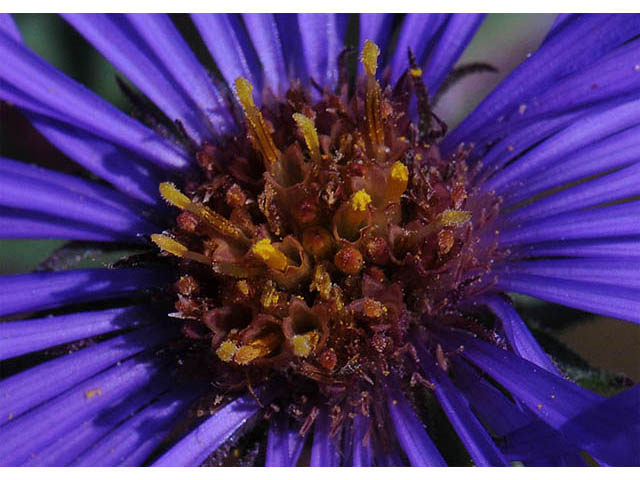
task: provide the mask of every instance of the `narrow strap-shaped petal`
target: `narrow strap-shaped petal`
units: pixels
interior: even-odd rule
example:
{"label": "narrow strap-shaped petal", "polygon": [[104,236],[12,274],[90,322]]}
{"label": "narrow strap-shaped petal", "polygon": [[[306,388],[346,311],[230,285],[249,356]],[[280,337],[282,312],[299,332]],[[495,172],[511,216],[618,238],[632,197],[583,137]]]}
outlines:
{"label": "narrow strap-shaped petal", "polygon": [[13,38],[19,41],[21,37],[20,32],[11,15],[7,13],[2,13],[0,16],[0,30],[5,32]]}
{"label": "narrow strap-shaped petal", "polygon": [[232,127],[230,114],[220,94],[215,87],[204,68],[199,62],[168,16],[164,14],[125,14],[139,36],[145,41],[147,46],[163,64],[170,73],[174,80],[197,106],[200,110],[208,115],[217,131],[221,133],[229,131]]}
{"label": "narrow strap-shaped petal", "polygon": [[260,60],[265,78],[265,86],[269,87],[276,93],[284,93],[289,86],[289,80],[287,76],[282,44],[280,35],[274,15],[270,13],[243,13],[243,18],[249,36]]}
{"label": "narrow strap-shaped petal", "polygon": [[[622,460],[630,461],[628,449],[618,454],[607,447],[607,443],[619,445],[637,440],[638,423],[637,390],[620,394],[608,403],[601,397],[542,369],[531,363],[493,345],[476,339],[466,334],[452,332],[447,337],[454,340],[447,346],[457,348],[462,345],[461,354],[489,374],[547,423],[560,431],[575,444],[611,464],[624,464]],[[613,404],[620,408],[611,409],[606,407]],[[632,453],[637,462],[637,452]]]}
{"label": "narrow strap-shaped petal", "polygon": [[593,175],[629,165],[638,160],[637,152],[640,147],[640,126],[636,126],[572,152],[564,157],[557,165],[549,165],[541,173],[533,174],[515,188],[503,195],[505,199],[505,206],[513,205],[546,190]]}
{"label": "narrow strap-shaped petal", "polygon": [[249,80],[259,92],[263,89],[263,77],[261,67],[254,51],[245,33],[242,23],[236,14],[218,13],[199,13],[190,15],[223,77],[229,85],[233,85],[237,77],[243,77]]}
{"label": "narrow strap-shaped petal", "polygon": [[159,269],[126,268],[122,269],[86,269],[56,272],[44,272],[0,277],[0,316],[20,312],[41,310],[81,302],[86,302],[120,297],[128,295],[139,296],[147,289],[166,285],[171,278],[167,271]]}
{"label": "narrow strap-shaped petal", "polygon": [[322,407],[314,423],[313,439],[310,463],[311,467],[337,467],[341,465],[340,453],[337,444],[338,438],[331,437],[331,423],[327,407]]}
{"label": "narrow strap-shaped petal", "polygon": [[[238,429],[260,410],[260,406],[254,397],[250,394],[246,394],[227,404],[194,430],[172,446],[169,450],[154,462],[151,466],[199,466],[207,457],[227,440]],[[273,397],[273,392],[267,388],[266,391],[258,393],[261,403],[269,403]]]}
{"label": "narrow strap-shaped petal", "polygon": [[302,42],[308,71],[311,77],[322,87],[328,86],[333,87],[338,81],[338,56],[344,46],[347,19],[345,14],[319,13],[300,13],[298,17]]}
{"label": "narrow strap-shaped petal", "polygon": [[533,363],[558,376],[562,376],[549,357],[540,346],[533,336],[528,328],[515,309],[501,297],[494,295],[479,298],[478,303],[486,305],[501,321],[506,336],[512,349],[521,357]]}
{"label": "narrow strap-shaped petal", "polygon": [[433,47],[433,43],[437,36],[438,31],[447,19],[447,15],[439,13],[408,13],[403,21],[400,32],[397,44],[393,55],[393,59],[389,62],[391,66],[391,79],[394,83],[409,66],[408,54],[408,50],[411,49],[418,63],[422,64],[429,50]]}
{"label": "narrow strap-shaped petal", "polygon": [[0,323],[0,360],[15,357],[26,353],[33,352],[57,345],[110,332],[128,328],[136,327],[149,322],[149,316],[150,312],[148,307],[138,306],[88,312],[65,315],[21,321],[17,321]]}
{"label": "narrow strap-shaped petal", "polygon": [[201,390],[192,386],[181,386],[180,389],[166,393],[111,432],[72,462],[71,466],[140,466],[165,437],[178,418],[190,404]]}
{"label": "narrow strap-shaped petal", "polygon": [[13,163],[0,158],[0,206],[31,211],[84,224],[94,225],[98,229],[116,232],[124,236],[130,236],[134,242],[138,234],[150,234],[158,230],[157,226],[152,225],[126,204],[126,199],[118,193],[71,176],[40,169],[37,173],[27,167],[20,169]]}
{"label": "narrow strap-shaped petal", "polygon": [[107,242],[132,242],[130,234],[124,234],[97,228],[93,225],[68,221],[70,220],[30,211],[3,207],[0,213],[0,238],[11,239],[56,239],[90,241]]}
{"label": "narrow strap-shaped petal", "polygon": [[395,431],[396,438],[406,454],[412,466],[446,466],[446,463],[428,435],[422,423],[406,399],[399,386],[395,383],[389,382],[386,389],[387,397],[387,406]]}
{"label": "narrow strap-shaped petal", "polygon": [[139,410],[149,403],[160,394],[169,389],[172,378],[155,378],[147,387],[119,402],[114,407],[105,409],[90,420],[83,423],[47,445],[41,450],[32,455],[22,466],[67,466],[88,448],[124,421],[131,417]]}
{"label": "narrow strap-shaped petal", "polygon": [[496,288],[508,291],[521,293],[582,310],[615,317],[624,320],[640,323],[640,289],[602,283],[579,281],[520,273],[506,273],[500,272]]}
{"label": "narrow strap-shaped petal", "polygon": [[110,366],[148,348],[152,348],[171,338],[172,332],[160,325],[141,329],[94,345],[44,363],[0,381],[0,397],[3,401],[0,405],[0,424],[7,423],[31,408],[63,392]]}
{"label": "narrow strap-shaped petal", "polygon": [[443,143],[444,151],[450,151],[460,143],[477,141],[480,133],[484,130],[485,134],[500,123],[500,115],[504,116],[506,112],[515,109],[527,99],[555,82],[560,78],[591,64],[596,60],[621,44],[637,35],[640,19],[622,15],[584,15],[572,22],[551,38],[533,55],[526,60],[491,93]]}
{"label": "narrow strap-shaped petal", "polygon": [[446,77],[466,48],[469,43],[484,20],[485,14],[477,14],[455,13],[449,16],[442,32],[437,40],[433,51],[424,62],[424,77],[427,87],[432,94],[435,94]]}
{"label": "narrow strap-shaped petal", "polygon": [[305,54],[302,42],[300,28],[297,14],[289,13],[282,13],[278,14],[274,14],[280,35],[283,47],[283,51],[286,67],[286,72],[290,81],[300,80],[305,86],[309,86],[309,74],[304,56]]}
{"label": "narrow strap-shaped petal", "polygon": [[[28,97],[35,99],[45,107],[45,114],[53,110],[55,119],[66,122],[135,152],[144,158],[160,166],[170,169],[186,169],[191,161],[185,153],[146,127],[126,115],[86,88],[54,68],[15,40],[0,31],[0,57],[4,58],[0,65],[0,78],[10,86],[22,92]],[[21,98],[11,99],[17,106],[29,109],[32,104],[23,102]]]}
{"label": "narrow strap-shaped petal", "polygon": [[626,199],[640,195],[640,162],[615,172],[553,194],[503,216],[503,221],[514,222],[526,222],[541,218],[560,214],[560,213],[573,211]]}
{"label": "narrow strap-shaped petal", "polygon": [[40,407],[0,427],[0,436],[4,439],[0,444],[0,465],[14,466],[27,460],[30,454],[38,451],[52,441],[116,402],[138,391],[153,380],[153,376],[159,373],[161,365],[153,361],[153,356],[145,355],[129,360],[113,367],[87,380],[81,384],[44,404]]}
{"label": "narrow strap-shaped petal", "polygon": [[500,170],[492,177],[483,184],[482,188],[486,191],[494,190],[500,192],[506,190],[511,182],[523,179],[533,171],[539,171],[547,165],[553,164],[572,151],[630,127],[640,124],[640,100],[635,100],[610,109],[580,118],[565,129],[545,141],[530,152],[524,155],[508,166]]}
{"label": "narrow strap-shaped petal", "polygon": [[605,258],[613,257],[640,258],[640,238],[622,238],[590,240],[580,240],[545,242],[523,246],[512,250],[510,258],[540,257],[551,256],[572,257]]}
{"label": "narrow strap-shaped petal", "polygon": [[465,398],[458,390],[449,378],[441,369],[433,357],[422,344],[416,344],[415,347],[420,359],[420,366],[433,384],[436,396],[440,404],[448,418],[474,462],[478,466],[508,466],[508,463],[485,429],[471,411]]}
{"label": "narrow strap-shaped petal", "polygon": [[629,235],[640,235],[640,224],[637,220],[640,213],[640,202],[636,201],[596,209],[562,214],[539,220],[523,225],[515,225],[500,231],[499,241],[502,246],[507,246],[556,240],[566,240],[589,239],[612,237],[619,237]]}
{"label": "narrow strap-shaped petal", "polygon": [[351,460],[354,467],[369,467],[373,466],[373,459],[372,438],[366,436],[370,428],[370,422],[369,418],[365,417],[361,414],[357,414],[353,420],[353,440]]}
{"label": "narrow strap-shaped petal", "polygon": [[276,415],[271,422],[268,434],[266,452],[265,466],[270,467],[292,467],[296,466],[298,460],[305,442],[305,438],[300,434],[298,430],[289,425],[288,413],[283,411]]}
{"label": "narrow strap-shaped petal", "polygon": [[162,64],[133,31],[125,17],[121,15],[105,14],[61,14],[65,19],[77,30],[116,67],[122,72],[156,105],[164,112],[171,121],[179,119],[190,136],[199,143],[205,140],[210,140],[211,128],[205,115],[198,112],[198,108],[172,78]]}
{"label": "narrow strap-shaped petal", "polygon": [[27,113],[29,119],[34,127],[40,131],[51,143],[70,158],[91,172],[105,180],[124,193],[146,204],[161,207],[158,185],[167,179],[153,165],[143,161],[132,153],[68,124],[38,115]]}

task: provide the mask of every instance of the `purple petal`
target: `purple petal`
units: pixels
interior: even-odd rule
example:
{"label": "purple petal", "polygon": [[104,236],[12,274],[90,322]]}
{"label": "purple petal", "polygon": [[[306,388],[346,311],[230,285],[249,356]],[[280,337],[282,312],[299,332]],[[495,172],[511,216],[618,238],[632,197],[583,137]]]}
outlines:
{"label": "purple petal", "polygon": [[72,462],[71,466],[140,466],[164,439],[179,417],[195,398],[201,390],[191,387],[181,386],[179,390],[166,393],[104,437]]}
{"label": "purple petal", "polygon": [[352,466],[357,467],[369,467],[373,466],[373,454],[371,444],[372,438],[365,438],[365,437],[370,428],[370,422],[369,418],[365,417],[361,414],[357,414],[353,420],[353,429],[352,462]]}
{"label": "purple petal", "polygon": [[338,79],[338,70],[337,59],[344,46],[347,19],[345,14],[317,13],[299,13],[298,19],[303,48],[309,74],[321,87],[334,87]]}
{"label": "purple petal", "polygon": [[466,48],[485,18],[485,14],[476,14],[454,13],[449,16],[442,32],[438,39],[433,51],[425,62],[424,78],[430,92],[436,93],[442,83]]}
{"label": "purple petal", "polygon": [[248,34],[259,57],[262,64],[266,85],[270,87],[275,93],[284,93],[289,86],[289,81],[287,76],[280,33],[278,29],[274,15],[269,13],[243,13],[243,18]]}
{"label": "purple petal", "polygon": [[18,90],[22,93],[21,97],[11,99],[17,106],[29,109],[34,99],[45,109],[34,112],[48,114],[53,111],[55,120],[66,122],[135,152],[146,159],[168,169],[186,169],[191,161],[187,155],[143,125],[124,114],[95,94],[54,68],[22,45],[0,31],[0,55],[4,60],[0,65],[0,76],[7,85]]}
{"label": "purple petal", "polygon": [[0,406],[0,424],[5,424],[28,410],[74,386],[117,362],[167,341],[172,333],[165,328],[154,326],[128,333],[41,364],[0,381],[0,398],[4,399]]}
{"label": "purple petal", "polygon": [[560,279],[526,274],[513,274],[503,273],[498,275],[498,281],[496,288],[508,291],[521,293],[582,310],[615,317],[624,320],[640,323],[640,289],[628,288],[616,285]]}
{"label": "purple petal", "polygon": [[403,21],[397,44],[390,64],[392,73],[391,79],[394,83],[409,66],[408,56],[408,50],[411,49],[415,56],[418,64],[422,65],[428,52],[432,47],[439,30],[447,19],[447,15],[435,13],[408,13]]}
{"label": "purple petal", "polygon": [[156,379],[147,387],[119,402],[112,407],[106,408],[92,419],[83,423],[49,444],[30,458],[23,466],[67,466],[90,446],[103,437],[121,423],[132,416],[170,386],[172,379],[167,377]]}
{"label": "purple petal", "polygon": [[17,41],[19,41],[21,38],[20,32],[11,15],[7,13],[0,13],[0,31],[3,31]]}
{"label": "purple petal", "polygon": [[300,80],[305,86],[309,86],[309,72],[308,74],[305,58],[305,53],[302,42],[300,28],[297,15],[292,13],[281,13],[279,14],[274,14],[282,42],[287,75],[291,81],[296,80]]}
{"label": "purple petal", "polygon": [[223,77],[229,85],[234,85],[235,80],[239,77],[243,77],[249,80],[259,93],[263,87],[262,70],[255,53],[246,36],[243,25],[236,14],[214,13],[199,13],[190,15]]}
{"label": "purple petal", "polygon": [[327,408],[322,408],[315,420],[314,425],[313,439],[310,463],[310,467],[338,467],[341,463],[340,454],[336,444],[339,439],[330,437],[331,423]]}
{"label": "purple petal", "polygon": [[232,127],[230,115],[220,94],[216,89],[209,76],[171,21],[167,14],[124,14],[131,23],[135,32],[145,41],[147,47],[157,58],[171,75],[173,80],[199,109],[207,114],[215,128],[221,133],[228,131]]}
{"label": "purple petal", "polygon": [[[360,29],[359,36],[359,48],[362,49],[366,40],[374,42],[380,49],[382,53],[378,61],[381,72],[386,64],[386,55],[389,51],[389,44],[391,37],[391,32],[394,18],[394,14],[382,13],[361,13],[359,16]],[[358,67],[359,73],[363,72],[364,68],[361,62],[358,62]]]}
{"label": "purple petal", "polygon": [[172,279],[167,271],[159,269],[124,268],[111,270],[107,269],[90,269],[56,272],[44,272],[19,275],[0,276],[0,316],[21,312],[48,309],[80,302],[86,302],[126,296],[140,296],[146,289],[165,286]]}
{"label": "purple petal", "polygon": [[406,399],[398,385],[390,383],[386,387],[387,397],[387,407],[395,429],[395,434],[398,441],[402,447],[408,458],[411,466],[446,466],[446,463],[428,435],[422,423]]}
{"label": "purple petal", "polygon": [[583,240],[545,242],[536,244],[523,246],[512,250],[510,258],[529,257],[559,256],[582,257],[600,257],[604,258],[615,257],[621,257],[636,258],[640,257],[640,239],[634,238],[627,239],[622,238],[620,239]]}
{"label": "purple petal", "polygon": [[495,295],[480,298],[478,302],[487,306],[501,321],[506,336],[512,349],[521,357],[535,364],[556,375],[561,376],[549,357],[540,346],[514,308],[502,298]]}
{"label": "purple petal", "polygon": [[567,213],[532,222],[525,225],[515,225],[501,231],[499,238],[500,245],[507,246],[557,240],[576,240],[626,236],[627,235],[640,235],[640,224],[637,220],[640,213],[640,202],[636,201],[618,205],[578,212]]}
{"label": "purple petal", "polygon": [[292,467],[296,466],[304,445],[305,439],[298,430],[289,425],[289,420],[287,412],[282,412],[274,417],[270,426],[267,442],[265,467]]}
{"label": "purple petal", "polygon": [[199,143],[211,137],[211,127],[206,117],[188,97],[146,45],[133,31],[126,18],[120,15],[94,14],[61,14],[65,19],[131,81],[156,105],[164,112],[171,121],[179,119],[190,136]]}
{"label": "purple petal", "polygon": [[[246,394],[230,402],[214,414],[207,420],[175,444],[164,454],[151,465],[154,466],[198,466],[204,462],[208,456],[227,440],[238,429],[260,410],[260,406],[254,397],[250,394]],[[267,404],[270,400],[272,393],[268,391],[263,394],[258,394],[259,398]]]}
{"label": "purple petal", "polygon": [[65,393],[49,401],[38,408],[0,427],[0,436],[4,439],[0,444],[0,465],[14,466],[22,463],[28,459],[30,454],[38,451],[54,440],[88,419],[124,398],[138,391],[153,380],[153,376],[159,373],[159,365],[153,362],[153,356],[145,355],[127,361],[91,378]]}
{"label": "purple petal", "polygon": [[150,234],[159,230],[158,228],[140,217],[133,209],[128,206],[126,198],[101,186],[92,184],[78,178],[42,169],[34,169],[0,158],[0,206],[30,211],[82,224],[92,225],[98,230],[104,230],[117,233],[122,237],[136,241],[137,234]]}

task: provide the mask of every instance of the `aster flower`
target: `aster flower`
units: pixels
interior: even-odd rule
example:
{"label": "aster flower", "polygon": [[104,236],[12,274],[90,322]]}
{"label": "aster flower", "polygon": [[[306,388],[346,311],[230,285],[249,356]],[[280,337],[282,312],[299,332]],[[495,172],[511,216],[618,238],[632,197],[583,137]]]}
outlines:
{"label": "aster flower", "polygon": [[[10,16],[0,17],[0,98],[17,107],[52,144],[102,181],[92,181],[2,158],[0,162],[0,224],[3,238],[51,238],[139,247],[143,252],[108,268],[49,271],[0,277],[0,360],[24,359],[0,385],[0,465],[216,465],[235,447],[242,464],[291,465],[445,465],[446,440],[432,436],[436,414],[442,411],[475,465],[585,465],[585,454],[602,465],[637,465],[640,412],[637,386],[607,399],[569,381],[535,340],[507,297],[510,291],[633,322],[640,321],[638,128],[640,124],[640,17],[633,15],[559,15],[540,48],[512,73],[451,134],[433,110],[432,101],[484,17],[473,14],[360,15],[358,58],[343,47],[349,17],[331,14],[191,16],[221,75],[213,77],[202,67],[167,15],[64,15],[136,88],[123,84],[145,122],[127,116],[26,49]],[[356,78],[348,74],[349,59],[359,60]]]}

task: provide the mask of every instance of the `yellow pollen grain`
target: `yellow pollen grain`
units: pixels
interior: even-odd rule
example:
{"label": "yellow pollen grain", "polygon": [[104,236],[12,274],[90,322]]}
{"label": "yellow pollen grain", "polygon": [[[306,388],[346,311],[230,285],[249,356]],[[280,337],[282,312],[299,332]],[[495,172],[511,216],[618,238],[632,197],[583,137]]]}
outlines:
{"label": "yellow pollen grain", "polygon": [[421,77],[423,73],[422,69],[420,68],[413,68],[408,72],[414,77]]}
{"label": "yellow pollen grain", "polygon": [[238,289],[243,295],[248,296],[249,294],[249,288],[248,284],[246,280],[241,280],[236,283],[236,285]]}
{"label": "yellow pollen grain", "polygon": [[317,162],[321,159],[320,149],[318,136],[313,119],[310,118],[298,113],[294,113],[293,117],[302,133],[313,160]]}
{"label": "yellow pollen grain", "polygon": [[272,245],[270,240],[265,238],[259,241],[252,246],[252,252],[271,268],[281,271],[284,271],[288,264],[288,261],[286,256]]}
{"label": "yellow pollen grain", "polygon": [[438,220],[443,226],[450,227],[456,227],[461,225],[467,222],[471,217],[471,212],[467,211],[451,210],[445,210],[438,216]]}
{"label": "yellow pollen grain", "polygon": [[354,193],[351,198],[350,203],[351,207],[354,211],[365,212],[368,206],[372,200],[369,194],[363,189]]}
{"label": "yellow pollen grain", "polygon": [[377,69],[378,64],[377,60],[380,54],[380,50],[378,46],[373,42],[369,40],[366,40],[361,54],[361,61],[368,75],[375,76]]}
{"label": "yellow pollen grain", "polygon": [[292,341],[294,355],[301,357],[308,357],[315,349],[318,343],[319,339],[319,335],[317,331],[313,330],[304,334],[294,336],[291,341]]}
{"label": "yellow pollen grain", "polygon": [[85,391],[85,396],[88,400],[89,399],[95,396],[99,396],[102,395],[102,392],[100,388],[95,388],[97,389],[90,390],[86,392]]}
{"label": "yellow pollen grain", "polygon": [[220,345],[216,351],[216,355],[224,362],[230,362],[233,358],[235,354],[238,349],[237,345],[231,340],[226,340]]}
{"label": "yellow pollen grain", "polygon": [[261,338],[256,339],[248,344],[241,347],[236,351],[233,360],[234,362],[240,365],[246,365],[250,363],[254,360],[265,356],[272,352],[276,347],[278,343],[278,336],[274,333],[270,333]]}
{"label": "yellow pollen grain", "polygon": [[329,274],[326,270],[323,265],[317,265],[315,269],[312,283],[310,285],[310,291],[317,290],[321,297],[326,300],[330,299],[331,289],[331,279]]}
{"label": "yellow pollen grain", "polygon": [[276,289],[270,284],[265,290],[261,298],[261,302],[264,308],[272,308],[277,306],[280,297]]}
{"label": "yellow pollen grain", "polygon": [[379,318],[387,312],[387,307],[381,302],[368,298],[364,300],[363,308],[363,312],[367,317],[372,318]]}

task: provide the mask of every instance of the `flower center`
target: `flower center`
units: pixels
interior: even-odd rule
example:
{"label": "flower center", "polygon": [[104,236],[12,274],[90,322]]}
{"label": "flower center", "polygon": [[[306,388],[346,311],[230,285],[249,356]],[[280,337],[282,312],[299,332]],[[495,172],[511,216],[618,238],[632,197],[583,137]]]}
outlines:
{"label": "flower center", "polygon": [[[302,87],[294,85],[282,99],[265,96],[261,109],[255,104],[251,84],[241,77],[235,82],[236,92],[246,120],[246,134],[203,146],[196,156],[203,171],[201,180],[185,184],[183,193],[171,184],[161,184],[161,193],[168,202],[182,211],[172,231],[152,236],[155,243],[166,252],[180,258],[181,279],[175,285],[178,295],[176,315],[184,320],[184,332],[204,355],[217,383],[228,386],[256,383],[266,377],[279,376],[290,383],[295,394],[319,394],[331,404],[361,405],[392,371],[405,378],[414,372],[409,332],[437,322],[469,329],[472,322],[459,307],[460,302],[485,287],[494,244],[478,233],[495,215],[497,202],[470,189],[465,149],[443,159],[436,144],[446,127],[432,112],[420,69],[413,64],[395,86],[382,88],[376,78],[378,47],[367,41],[361,57],[365,72],[351,90],[346,82],[314,103]],[[417,109],[418,122],[412,122],[411,109]]]}

